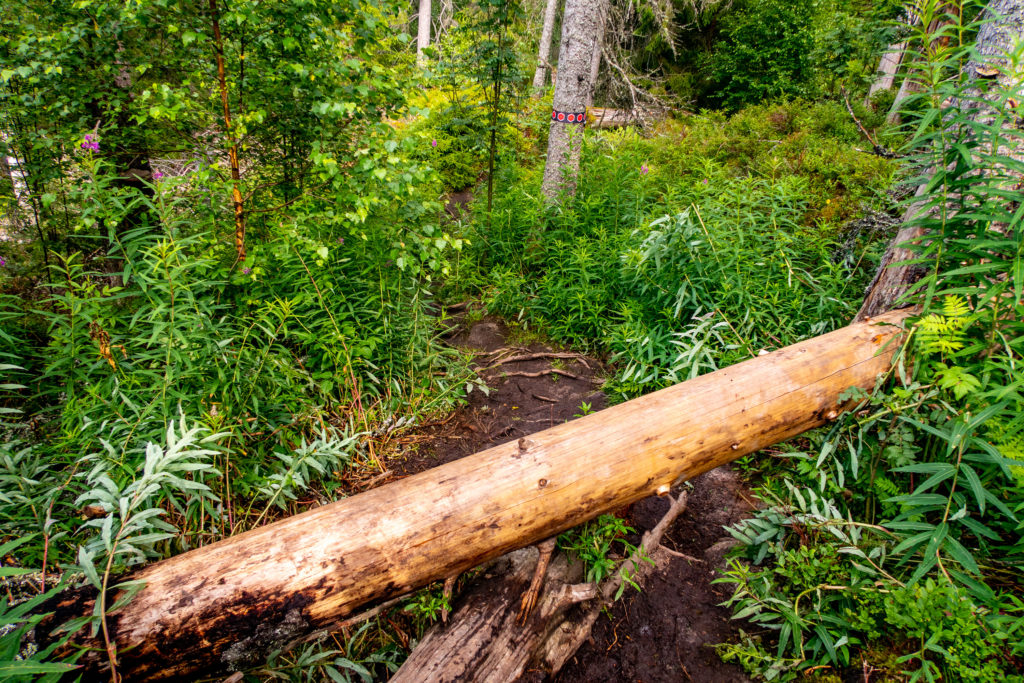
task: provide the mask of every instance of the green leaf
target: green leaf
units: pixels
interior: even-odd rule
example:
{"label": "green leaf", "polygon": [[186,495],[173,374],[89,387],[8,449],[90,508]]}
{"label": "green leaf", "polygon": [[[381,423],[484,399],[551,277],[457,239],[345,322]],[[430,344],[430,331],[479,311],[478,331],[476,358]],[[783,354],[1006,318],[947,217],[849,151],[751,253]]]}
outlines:
{"label": "green leaf", "polygon": [[972,466],[966,463],[962,463],[961,468],[961,472],[966,480],[974,496],[980,512],[984,514],[985,506],[985,488],[981,481],[979,476]]}
{"label": "green leaf", "polygon": [[40,674],[68,672],[78,668],[77,665],[57,663],[30,661],[32,660],[14,660],[8,661],[0,662],[0,680],[10,678]]}

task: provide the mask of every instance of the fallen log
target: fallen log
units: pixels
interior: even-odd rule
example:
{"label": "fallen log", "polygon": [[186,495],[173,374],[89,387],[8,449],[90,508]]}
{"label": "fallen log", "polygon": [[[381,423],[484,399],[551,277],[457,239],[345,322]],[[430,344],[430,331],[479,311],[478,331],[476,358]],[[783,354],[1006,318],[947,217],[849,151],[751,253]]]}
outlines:
{"label": "fallen log", "polygon": [[639,117],[633,112],[627,110],[593,107],[589,107],[587,111],[587,125],[592,128],[599,129],[622,127],[626,127],[630,125],[639,125],[641,121]]}
{"label": "fallen log", "polygon": [[[888,370],[905,312],[894,312],[779,350],[352,497],[142,568],[129,576],[145,585],[120,611],[107,616],[107,627],[118,651],[118,668],[125,681],[191,680],[257,664],[270,652],[336,624],[362,606],[369,607],[558,533],[590,519],[670,487],[737,458],[826,423],[839,415],[838,396],[851,386],[872,387],[878,374]],[[61,595],[46,611],[55,611],[48,628],[93,612],[94,599],[82,593]],[[94,648],[80,659],[86,681],[109,675],[103,644],[83,631],[76,642]]]}
{"label": "fallen log", "polygon": [[520,598],[530,580],[538,553],[533,547],[515,551],[502,558],[492,570],[497,579],[476,584],[470,592],[463,596],[450,624],[433,626],[389,683],[456,683],[464,680],[479,683],[512,683],[528,672],[541,680],[559,671],[590,635],[593,625],[602,609],[611,604],[627,573],[631,581],[641,585],[654,568],[664,569],[668,565],[667,550],[658,544],[671,524],[686,507],[687,493],[681,492],[655,527],[645,534],[637,551],[622,561],[615,572],[599,584],[584,583],[581,563],[571,561],[563,554],[557,555],[549,570],[536,608],[522,624],[517,617]]}

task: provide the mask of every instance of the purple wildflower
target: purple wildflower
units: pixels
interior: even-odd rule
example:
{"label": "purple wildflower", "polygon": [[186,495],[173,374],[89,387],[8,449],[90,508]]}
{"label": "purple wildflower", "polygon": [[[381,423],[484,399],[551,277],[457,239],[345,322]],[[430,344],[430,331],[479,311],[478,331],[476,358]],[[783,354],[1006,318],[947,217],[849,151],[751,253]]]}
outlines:
{"label": "purple wildflower", "polygon": [[640,168],[640,171],[641,175],[647,175],[649,171],[649,169],[647,165],[646,164],[642,164]]}
{"label": "purple wildflower", "polygon": [[4,257],[0,256],[0,267],[5,267],[7,262],[6,263],[6,259]]}
{"label": "purple wildflower", "polygon": [[431,144],[432,147],[435,148],[437,147],[437,141],[436,139],[432,139]]}
{"label": "purple wildflower", "polygon": [[337,243],[340,244],[344,244],[345,240],[343,237],[338,237],[337,239]]}
{"label": "purple wildflower", "polygon": [[163,178],[164,174],[158,170],[157,170],[152,173],[152,176],[153,180],[159,180]]}
{"label": "purple wildflower", "polygon": [[705,178],[702,182],[703,185],[707,185],[709,181]]}
{"label": "purple wildflower", "polygon": [[87,150],[99,151],[99,144],[98,140],[95,140],[93,135],[89,134],[86,134],[80,148]]}
{"label": "purple wildflower", "polygon": [[242,270],[243,275],[248,275],[251,273],[251,269],[248,267],[244,267]]}

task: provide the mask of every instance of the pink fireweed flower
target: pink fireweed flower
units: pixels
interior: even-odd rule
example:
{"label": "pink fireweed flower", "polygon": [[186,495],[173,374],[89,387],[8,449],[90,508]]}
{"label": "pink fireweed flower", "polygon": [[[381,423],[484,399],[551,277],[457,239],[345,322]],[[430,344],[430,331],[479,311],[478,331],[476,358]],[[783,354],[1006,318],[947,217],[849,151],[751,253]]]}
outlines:
{"label": "pink fireweed flower", "polygon": [[95,151],[99,151],[99,144],[98,140],[95,140],[93,135],[89,134],[84,135],[84,140],[81,144],[81,148],[87,150]]}
{"label": "pink fireweed flower", "polygon": [[642,164],[640,168],[640,174],[643,175],[647,175],[649,171],[649,169],[647,165],[646,164]]}
{"label": "pink fireweed flower", "polygon": [[164,174],[158,170],[157,170],[153,172],[152,176],[153,180],[159,180],[163,178]]}
{"label": "pink fireweed flower", "polygon": [[437,147],[437,141],[436,139],[432,139],[431,144],[432,147],[435,148]]}

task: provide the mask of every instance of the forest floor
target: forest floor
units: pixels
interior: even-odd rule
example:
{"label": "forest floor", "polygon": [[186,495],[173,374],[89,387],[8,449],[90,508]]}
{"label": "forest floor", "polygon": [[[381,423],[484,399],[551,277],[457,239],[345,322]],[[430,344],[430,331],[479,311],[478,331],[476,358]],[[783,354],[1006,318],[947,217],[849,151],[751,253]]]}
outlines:
{"label": "forest floor", "polygon": [[[672,681],[729,682],[749,680],[739,667],[722,663],[712,646],[735,638],[738,630],[720,603],[728,597],[728,590],[711,583],[731,540],[722,527],[739,521],[752,510],[752,497],[734,470],[722,467],[695,479],[687,510],[675,522],[662,541],[665,546],[699,560],[672,558],[666,569],[650,576],[640,593],[629,591],[595,625],[591,638],[552,680],[562,682],[632,682],[655,683]],[[444,421],[407,436],[401,459],[388,464],[397,476],[412,474],[536,432],[608,406],[600,385],[605,371],[598,359],[556,351],[542,342],[525,337],[495,318],[468,319],[454,328],[447,341],[453,346],[471,351],[490,391],[472,390],[467,404]],[[653,496],[615,512],[638,532],[629,542],[639,543],[639,534],[654,527],[668,506],[668,501]],[[533,671],[521,680],[537,681]]]}

